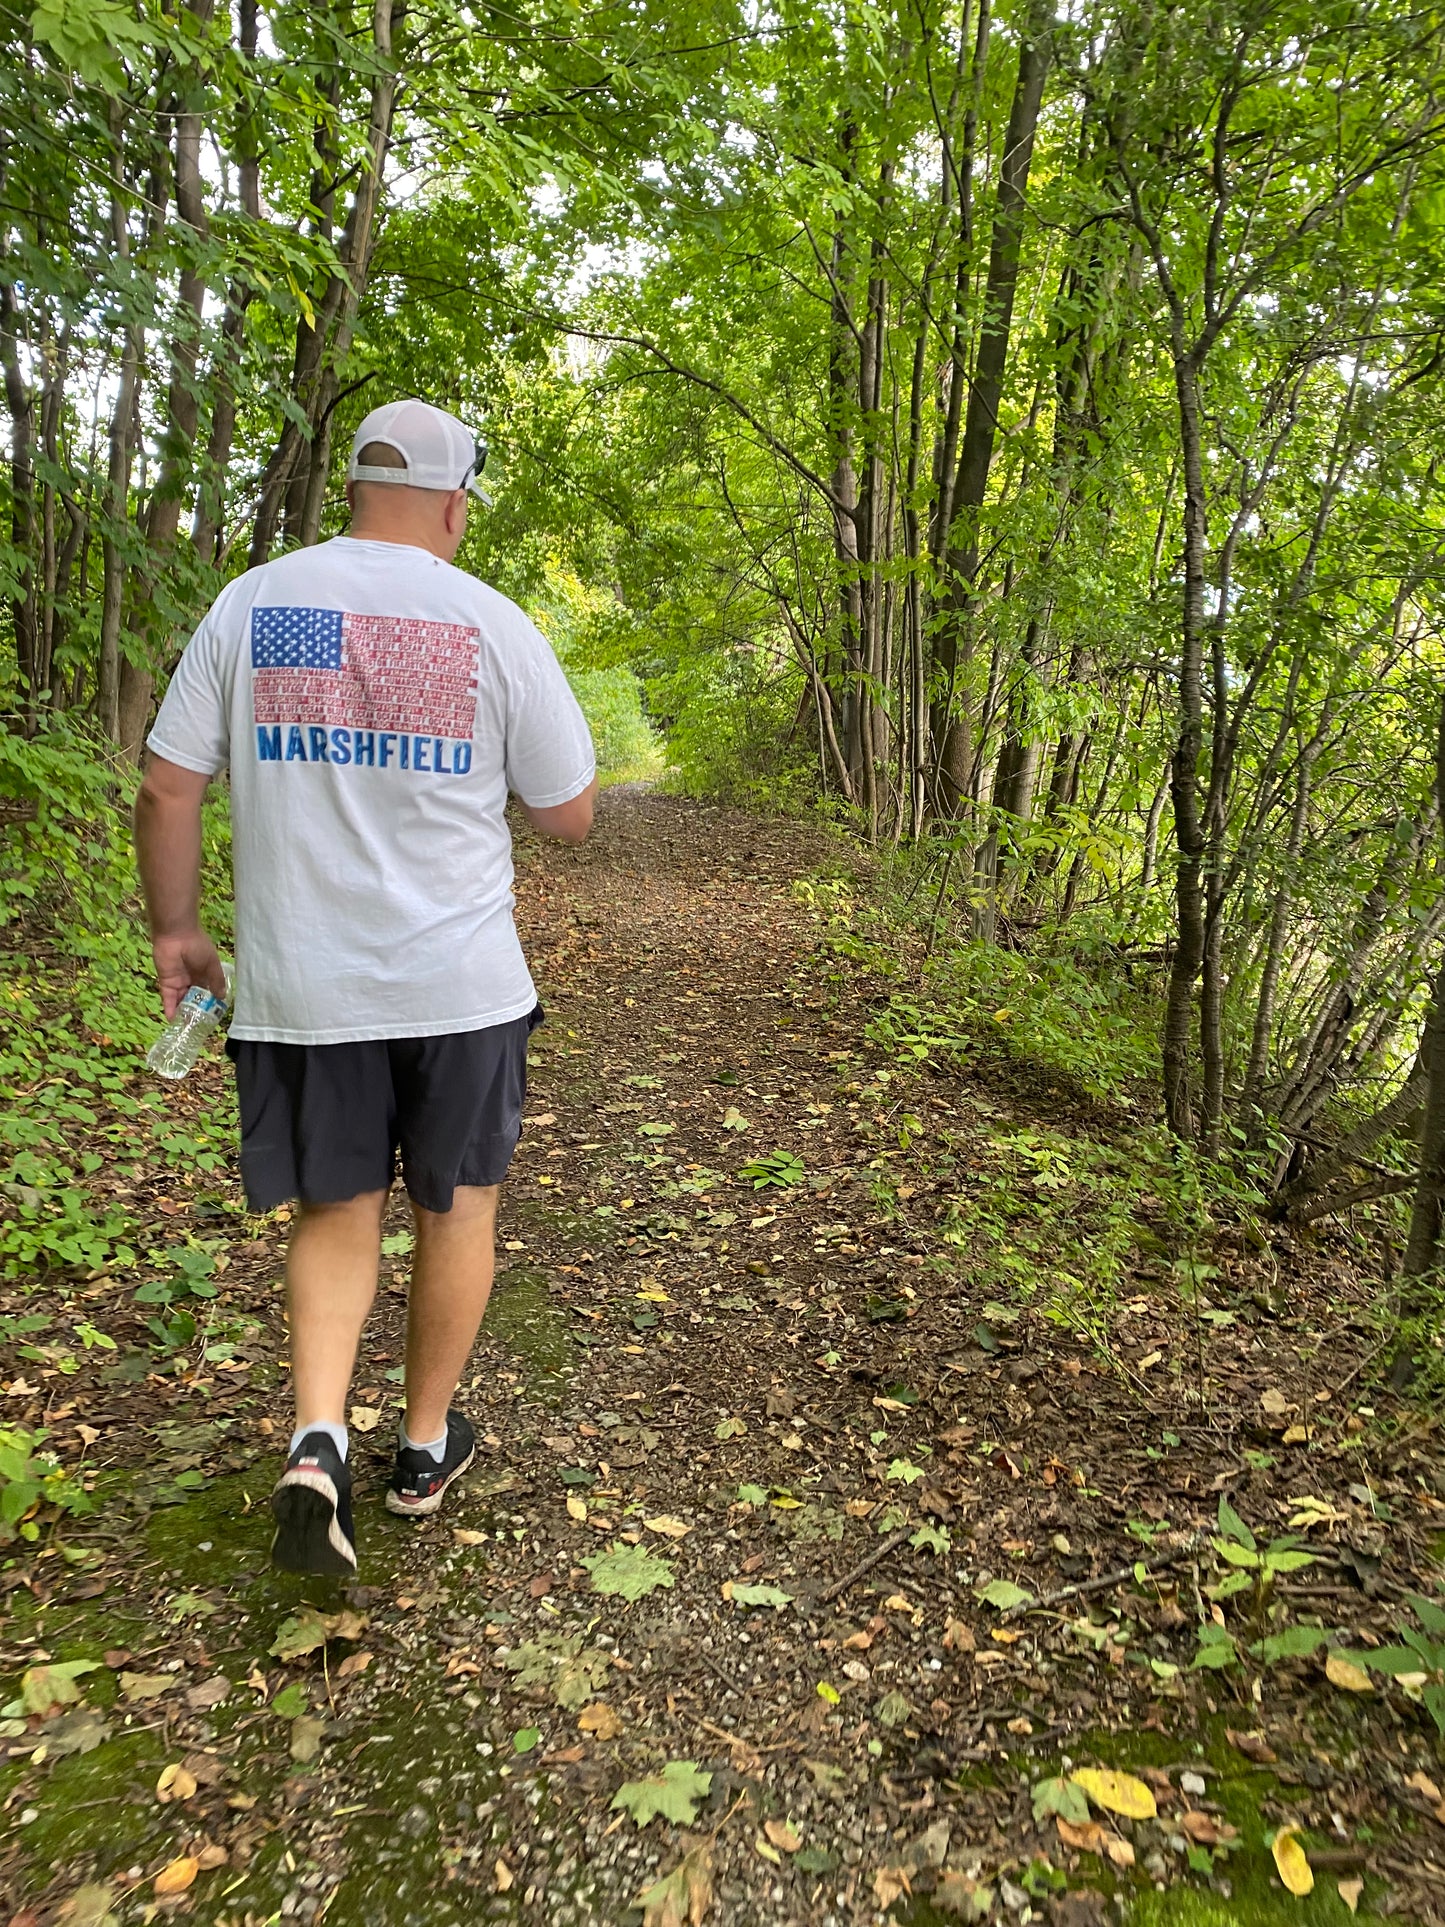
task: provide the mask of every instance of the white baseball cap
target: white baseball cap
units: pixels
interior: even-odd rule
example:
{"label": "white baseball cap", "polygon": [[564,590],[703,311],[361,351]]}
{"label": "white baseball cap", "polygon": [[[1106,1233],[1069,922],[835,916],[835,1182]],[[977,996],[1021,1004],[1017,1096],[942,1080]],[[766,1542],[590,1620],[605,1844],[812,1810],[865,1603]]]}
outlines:
{"label": "white baseball cap", "polygon": [[[486,443],[452,415],[419,399],[403,399],[383,406],[366,415],[355,433],[346,479],[443,491],[465,488],[489,505],[492,499],[478,479],[487,457]],[[398,467],[363,464],[359,458],[362,449],[378,441],[395,450],[405,466]]]}

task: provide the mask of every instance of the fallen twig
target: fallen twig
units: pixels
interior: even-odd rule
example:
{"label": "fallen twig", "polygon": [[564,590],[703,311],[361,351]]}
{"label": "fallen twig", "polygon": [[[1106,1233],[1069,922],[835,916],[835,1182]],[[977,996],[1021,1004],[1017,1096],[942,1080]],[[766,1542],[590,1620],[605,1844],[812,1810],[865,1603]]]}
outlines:
{"label": "fallen twig", "polygon": [[827,1604],[845,1593],[856,1581],[867,1573],[909,1537],[911,1528],[906,1526],[896,1530],[884,1539],[851,1570],[818,1596],[818,1604]]}
{"label": "fallen twig", "polygon": [[[1132,1561],[1125,1565],[1091,1580],[1073,1583],[1028,1604],[1009,1607],[999,1616],[1005,1621],[1032,1612],[1049,1609],[1065,1600],[1104,1591],[1137,1577],[1136,1571],[1139,1561]],[[1208,1532],[1202,1530],[1193,1534],[1188,1541],[1146,1567],[1145,1578],[1167,1570],[1191,1557],[1209,1538]]]}

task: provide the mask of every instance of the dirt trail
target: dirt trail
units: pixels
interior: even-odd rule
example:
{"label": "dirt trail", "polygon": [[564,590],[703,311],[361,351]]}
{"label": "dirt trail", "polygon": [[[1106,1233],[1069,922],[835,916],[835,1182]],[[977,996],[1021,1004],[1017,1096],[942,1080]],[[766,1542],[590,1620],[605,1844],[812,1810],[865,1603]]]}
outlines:
{"label": "dirt trail", "polygon": [[[96,1663],[75,1705],[9,1723],[4,1871],[15,1927],[190,1914],[216,1927],[324,1919],[335,1927],[641,1921],[730,1927],[906,1919],[1113,1920],[1212,1922],[1298,1918],[1264,1844],[1278,1825],[1303,1825],[1320,1873],[1307,1918],[1349,1918],[1336,1883],[1366,1876],[1362,1909],[1438,1919],[1430,1728],[1398,1693],[1336,1691],[1312,1653],[1278,1659],[1255,1699],[1248,1669],[1191,1670],[1218,1563],[1207,1541],[1221,1490],[1268,1537],[1310,1496],[1317,1563],[1278,1592],[1334,1646],[1385,1637],[1405,1586],[1428,1576],[1439,1505],[1427,1439],[1364,1443],[1305,1356],[1333,1329],[1332,1383],[1355,1363],[1349,1305],[1311,1300],[1310,1254],[1284,1254],[1290,1315],[1252,1300],[1267,1267],[1245,1250],[1223,1258],[1237,1309],[1206,1332],[1161,1267],[1092,1335],[974,1287],[957,1205],[1040,1119],[1098,1137],[1109,1120],[1003,1059],[963,1076],[907,1067],[864,1038],[888,987],[828,935],[815,905],[850,865],[843,847],[799,828],[629,790],[605,796],[598,833],[580,853],[522,844],[518,911],[550,1020],[535,1038],[529,1127],[504,1206],[502,1266],[466,1400],[486,1443],[457,1505],[418,1530],[379,1508],[398,1394],[406,1217],[394,1211],[382,1293],[355,1390],[361,1582],[342,1593],[269,1573],[264,1502],[286,1423],[278,1294],[281,1227],[248,1219],[212,1179],[149,1200],[171,1228],[191,1210],[231,1238],[224,1307],[260,1321],[228,1362],[148,1371],[139,1343],[56,1384],[10,1372],[7,1418],[48,1425],[64,1457],[80,1423],[94,1432],[102,1505],[62,1536],[100,1559],[73,1578],[59,1556],[10,1571],[5,1677],[72,1658]],[[1159,1818],[1098,1824],[1073,1796],[1035,1816],[1034,1784],[1082,1762],[1117,1764],[1148,1780]],[[134,1279],[96,1286],[119,1337]],[[182,1891],[157,1898],[155,1874],[179,1861]]]}

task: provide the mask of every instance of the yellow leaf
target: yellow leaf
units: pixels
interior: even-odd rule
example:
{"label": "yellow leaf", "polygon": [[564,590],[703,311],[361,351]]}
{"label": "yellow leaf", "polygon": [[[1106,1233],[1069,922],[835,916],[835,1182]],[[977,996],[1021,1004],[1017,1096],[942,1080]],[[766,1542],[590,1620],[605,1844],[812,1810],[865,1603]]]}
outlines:
{"label": "yellow leaf", "polygon": [[1153,1793],[1145,1783],[1130,1775],[1108,1769],[1081,1768],[1069,1777],[1095,1806],[1131,1819],[1151,1819],[1157,1816],[1157,1806]]}
{"label": "yellow leaf", "polygon": [[494,1873],[495,1891],[500,1892],[507,1892],[513,1885],[516,1877],[503,1858],[498,1858],[494,1866]]}
{"label": "yellow leaf", "polygon": [[1272,1843],[1272,1851],[1275,1863],[1285,1887],[1293,1894],[1300,1897],[1308,1895],[1314,1888],[1314,1874],[1298,1838],[1298,1828],[1286,1827],[1277,1832]]}
{"label": "yellow leaf", "polygon": [[645,1518],[643,1522],[648,1529],[661,1535],[673,1539],[680,1539],[693,1529],[689,1523],[668,1515],[661,1515],[650,1518]]}
{"label": "yellow leaf", "polygon": [[1364,1669],[1337,1652],[1329,1652],[1326,1661],[1326,1675],[1330,1682],[1342,1690],[1357,1693],[1369,1692],[1373,1690],[1371,1681]]}
{"label": "yellow leaf", "polygon": [[570,1517],[577,1522],[584,1522],[588,1516],[585,1502],[575,1495],[569,1495],[566,1500],[566,1509]]}
{"label": "yellow leaf", "polygon": [[1348,1879],[1341,1879],[1336,1883],[1340,1897],[1352,1915],[1356,1914],[1363,1889],[1363,1880],[1358,1877]]}
{"label": "yellow leaf", "polygon": [[469,1528],[455,1527],[452,1532],[453,1539],[456,1544],[464,1546],[476,1546],[488,1544],[489,1535],[485,1532]]}
{"label": "yellow leaf", "polygon": [[351,1408],[348,1417],[349,1429],[365,1434],[369,1433],[379,1427],[384,1415],[382,1409],[356,1405]]}
{"label": "yellow leaf", "polygon": [[199,1862],[195,1856],[185,1855],[173,1859],[155,1878],[153,1885],[156,1895],[178,1894],[186,1891],[194,1882],[199,1871]]}
{"label": "yellow leaf", "polygon": [[183,1765],[171,1764],[163,1769],[156,1784],[155,1793],[157,1801],[162,1804],[189,1799],[197,1792],[197,1781]]}
{"label": "yellow leaf", "polygon": [[781,1855],[762,1835],[758,1835],[754,1842],[754,1848],[759,1855],[775,1865],[781,1866],[782,1862]]}
{"label": "yellow leaf", "polygon": [[623,1722],[616,1712],[604,1702],[598,1701],[583,1708],[578,1717],[578,1729],[604,1741],[617,1737],[623,1731]]}
{"label": "yellow leaf", "polygon": [[1308,1429],[1304,1425],[1296,1423],[1288,1426],[1282,1436],[1282,1443],[1286,1445],[1293,1445],[1307,1442],[1309,1437]]}

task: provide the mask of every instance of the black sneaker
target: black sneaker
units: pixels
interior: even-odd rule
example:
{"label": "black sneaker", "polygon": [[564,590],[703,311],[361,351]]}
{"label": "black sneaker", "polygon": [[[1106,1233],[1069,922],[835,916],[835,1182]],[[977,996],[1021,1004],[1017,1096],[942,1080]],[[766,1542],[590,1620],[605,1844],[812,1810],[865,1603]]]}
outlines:
{"label": "black sneaker", "polygon": [[352,1518],[350,1473],[331,1438],[324,1432],[307,1432],[293,1452],[270,1500],[277,1523],[271,1554],[274,1566],[292,1572],[355,1577],[357,1569]]}
{"label": "black sneaker", "polygon": [[448,1488],[473,1462],[475,1455],[475,1436],[473,1428],[464,1415],[454,1409],[447,1414],[446,1447],[440,1464],[428,1451],[399,1447],[385,1500],[388,1509],[404,1516],[426,1516],[437,1511]]}

